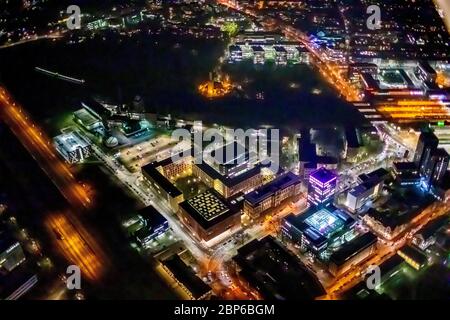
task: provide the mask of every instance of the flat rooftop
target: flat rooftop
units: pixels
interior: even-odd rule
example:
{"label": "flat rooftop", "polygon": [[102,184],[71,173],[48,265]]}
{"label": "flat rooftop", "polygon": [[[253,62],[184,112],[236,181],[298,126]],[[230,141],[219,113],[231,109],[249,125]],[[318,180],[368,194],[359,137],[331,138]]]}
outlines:
{"label": "flat rooftop", "polygon": [[433,197],[427,193],[422,191],[419,188],[411,187],[409,188],[404,188],[400,191],[395,190],[390,199],[382,205],[375,208],[370,208],[367,213],[370,217],[380,222],[384,227],[390,227],[392,231],[397,227],[408,223],[423,211],[423,209],[435,201]]}
{"label": "flat rooftop", "polygon": [[238,45],[230,45],[229,48],[230,53],[232,51],[242,51],[241,47]]}
{"label": "flat rooftop", "polygon": [[297,46],[296,48],[299,53],[309,53],[309,50],[304,46]]}
{"label": "flat rooftop", "polygon": [[314,162],[317,160],[316,145],[310,142],[305,139],[300,139],[298,145],[299,154],[299,158],[300,162]]}
{"label": "flat rooftop", "polygon": [[272,237],[268,236],[260,240],[254,240],[246,245],[238,249],[238,253],[233,259],[241,268],[240,274],[249,282],[251,286],[255,287],[265,299],[288,300],[311,300],[326,294],[324,289],[314,274],[309,271],[297,258],[290,253]]}
{"label": "flat rooftop", "polygon": [[329,260],[338,266],[342,265],[369,247],[373,245],[377,242],[377,238],[372,232],[368,232],[355,238],[341,246],[336,252],[332,253]]}
{"label": "flat rooftop", "polygon": [[76,150],[80,148],[84,148],[89,146],[90,145],[75,132],[69,132],[71,133],[66,133],[56,136],[53,140],[56,145],[60,148],[68,153]]}
{"label": "flat rooftop", "polygon": [[274,46],[274,50],[277,52],[282,53],[287,53],[287,51],[284,47],[280,46]]}
{"label": "flat rooftop", "polygon": [[369,90],[378,90],[380,89],[380,85],[379,84],[374,78],[371,74],[367,73],[362,73],[360,76],[362,79],[366,88]]}
{"label": "flat rooftop", "polygon": [[178,255],[175,255],[162,262],[166,268],[170,270],[170,271],[178,281],[182,283],[191,293],[193,297],[197,299],[201,297],[211,291],[211,288],[206,284],[196,275],[192,269],[184,263]]}
{"label": "flat rooftop", "polygon": [[357,197],[366,192],[369,188],[367,183],[362,183],[352,188],[348,193],[355,197]]}
{"label": "flat rooftop", "polygon": [[358,129],[355,127],[346,127],[345,130],[345,138],[347,142],[349,148],[357,148],[361,147],[362,143],[361,145]]}
{"label": "flat rooftop", "polygon": [[[326,209],[321,209],[315,213],[305,219],[304,222],[308,225],[313,228],[324,237],[327,237],[336,230],[342,227],[346,222],[346,220],[342,218],[346,215],[338,210],[331,212]],[[346,219],[351,217],[345,216]]]}
{"label": "flat rooftop", "polygon": [[180,206],[205,229],[207,229],[214,225],[239,212],[235,207],[230,205],[224,198],[213,189],[210,189],[192,198],[181,203]]}
{"label": "flat rooftop", "polygon": [[[228,176],[222,174],[212,166],[205,161],[200,161],[202,162],[195,165],[213,179],[220,180],[224,185],[228,187],[232,187],[260,173],[262,167],[270,167],[270,165],[263,165],[260,163],[258,163],[237,175]],[[153,173],[159,180],[161,175],[167,183],[171,184],[173,189],[170,191],[175,193],[175,189],[181,192],[166,179],[165,180],[164,176],[155,169],[161,166],[163,167],[172,163],[172,157],[168,157],[168,158],[155,162],[146,165],[142,167],[142,171],[148,174]],[[191,148],[179,153],[181,160],[185,155],[185,157],[190,156],[194,157],[196,156],[195,152],[193,148]],[[168,191],[172,188],[167,185],[166,186]],[[159,174],[155,173],[156,170]]]}
{"label": "flat rooftop", "polygon": [[74,112],[74,116],[80,120],[85,126],[91,126],[98,122],[99,120],[99,119],[95,117],[89,112],[85,109],[83,108]]}
{"label": "flat rooftop", "polygon": [[182,192],[173,184],[161,173],[159,171],[155,166],[153,162],[142,167],[141,169],[144,175],[149,177],[155,181],[164,191],[172,197],[176,197],[182,195]]}
{"label": "flat rooftop", "polygon": [[270,197],[278,191],[301,182],[300,177],[291,172],[287,172],[281,176],[249,193],[244,196],[245,200],[254,205]]}
{"label": "flat rooftop", "polygon": [[263,52],[265,51],[263,47],[259,45],[254,45],[251,47],[254,52]]}
{"label": "flat rooftop", "polygon": [[228,206],[217,196],[213,192],[209,190],[194,197],[186,201],[191,207],[191,208],[201,215],[204,220],[210,221],[221,215],[229,210]]}
{"label": "flat rooftop", "polygon": [[316,208],[311,208],[301,215],[296,216],[292,214],[286,217],[285,221],[295,228],[303,233],[310,241],[316,245],[320,245],[325,242],[334,234],[346,226],[350,226],[356,221],[344,212],[331,206],[330,208],[317,210]]}
{"label": "flat rooftop", "polygon": [[356,63],[352,63],[348,66],[351,68],[378,68],[378,66],[377,65],[373,63],[357,62]]}
{"label": "flat rooftop", "polygon": [[273,39],[282,37],[282,34],[278,32],[262,31],[243,31],[238,33],[237,37],[241,39],[251,38],[255,37],[256,38],[273,38]]}
{"label": "flat rooftop", "polygon": [[92,98],[87,98],[81,102],[82,106],[88,110],[90,112],[101,117],[108,117],[112,115],[111,111],[107,109],[104,105]]}
{"label": "flat rooftop", "polygon": [[407,74],[403,69],[381,69],[379,73],[380,85],[380,89],[402,88],[406,89],[407,88],[414,89],[414,84]]}
{"label": "flat rooftop", "polygon": [[326,165],[337,165],[339,161],[336,157],[330,156],[317,156],[316,158],[317,164]]}
{"label": "flat rooftop", "polygon": [[403,264],[404,260],[399,256],[395,254],[387,260],[385,261],[381,264],[379,266],[381,274],[381,276],[383,276],[398,268],[399,266]]}
{"label": "flat rooftop", "polygon": [[404,206],[398,211],[387,209],[389,210],[378,210],[373,208],[369,208],[367,214],[372,218],[376,220],[381,223],[385,227],[390,227],[392,230],[398,227],[408,223],[422,211],[422,208],[411,208],[406,205],[402,205]]}
{"label": "flat rooftop", "polygon": [[1,232],[0,230],[0,254],[1,254],[12,247],[13,246],[18,243],[18,241],[14,239],[11,235],[5,232]]}
{"label": "flat rooftop", "polygon": [[376,180],[368,180],[352,188],[349,192],[349,194],[354,195],[352,196],[357,197],[369,190],[375,187],[380,181]]}
{"label": "flat rooftop", "polygon": [[311,173],[310,175],[310,179],[312,178],[318,180],[320,183],[325,184],[337,178],[337,175],[333,172],[322,167],[317,170]]}
{"label": "flat rooftop", "polygon": [[416,248],[409,245],[406,245],[404,246],[397,251],[400,252],[401,252],[414,261],[421,265],[425,264],[427,262],[427,258],[425,254],[424,254]]}

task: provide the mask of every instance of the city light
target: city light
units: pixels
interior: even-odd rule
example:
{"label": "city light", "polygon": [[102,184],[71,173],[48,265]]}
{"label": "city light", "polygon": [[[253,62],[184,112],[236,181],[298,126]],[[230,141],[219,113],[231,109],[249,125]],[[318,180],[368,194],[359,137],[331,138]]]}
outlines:
{"label": "city light", "polygon": [[[445,0],[388,1],[380,5],[367,0],[273,1],[222,0],[208,1],[126,1],[116,4],[91,2],[67,7],[62,2],[37,0],[0,4],[0,133],[0,218],[0,300],[141,300],[173,300],[156,308],[164,314],[215,318],[219,315],[252,317],[262,311],[279,317],[292,307],[280,308],[279,300],[363,300],[448,299],[450,224],[450,7]],[[254,302],[235,304],[235,300],[263,300],[258,309]],[[183,300],[211,300],[209,304],[187,303]]]}

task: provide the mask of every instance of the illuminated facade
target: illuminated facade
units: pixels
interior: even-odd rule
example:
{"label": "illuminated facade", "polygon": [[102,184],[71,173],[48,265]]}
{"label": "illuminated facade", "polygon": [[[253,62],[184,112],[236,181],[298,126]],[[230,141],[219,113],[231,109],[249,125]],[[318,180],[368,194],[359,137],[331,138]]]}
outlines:
{"label": "illuminated facade", "polygon": [[222,97],[228,95],[231,91],[233,87],[229,77],[228,76],[222,77],[218,74],[214,79],[212,75],[208,81],[199,85],[198,87],[199,93],[208,98],[215,98]]}
{"label": "illuminated facade", "polygon": [[197,276],[192,268],[184,263],[178,255],[175,255],[160,263],[161,268],[176,284],[182,290],[184,299],[197,300],[203,300],[208,299],[212,295],[212,291],[210,287],[205,283]]}
{"label": "illuminated facade", "polygon": [[346,205],[350,211],[355,212],[363,206],[369,201],[376,199],[381,192],[384,182],[390,175],[388,171],[382,168],[379,169],[367,174],[363,174],[358,177],[359,184],[351,189],[347,194]]}
{"label": "illuminated facade", "polygon": [[180,202],[178,213],[180,220],[192,233],[197,240],[207,242],[228,230],[230,230],[240,225],[240,211],[232,206],[216,192],[212,189],[209,190],[181,203]]}
{"label": "illuminated facade", "polygon": [[244,196],[245,199],[244,204],[244,213],[250,217],[257,218],[265,211],[278,206],[285,200],[300,193],[301,179],[296,175],[290,172],[286,173],[288,174],[283,175],[251,192]]}
{"label": "illuminated facade", "polygon": [[337,175],[333,172],[324,168],[320,168],[309,175],[308,196],[308,201],[309,205],[314,206],[326,206],[332,203],[335,195],[337,183]]}
{"label": "illuminated facade", "polygon": [[69,132],[56,136],[53,140],[55,148],[68,163],[72,164],[81,162],[90,156],[92,152],[92,148],[90,144],[83,139],[80,135],[75,132]]}
{"label": "illuminated facade", "polygon": [[398,255],[404,259],[406,263],[407,263],[415,269],[418,270],[422,269],[427,263],[427,259],[425,255],[417,249],[409,245],[405,245],[405,246],[399,249],[397,253]]}

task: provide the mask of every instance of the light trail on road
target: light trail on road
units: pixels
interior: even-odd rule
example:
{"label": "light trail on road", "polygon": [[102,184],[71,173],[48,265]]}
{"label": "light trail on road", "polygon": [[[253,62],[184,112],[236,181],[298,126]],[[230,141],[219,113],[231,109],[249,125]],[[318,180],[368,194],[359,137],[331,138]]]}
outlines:
{"label": "light trail on road", "polygon": [[4,121],[24,146],[33,156],[40,166],[47,174],[72,206],[88,208],[91,206],[91,201],[86,192],[76,180],[69,168],[57,154],[50,140],[37,126],[19,105],[14,102],[4,88],[0,87],[0,113]]}
{"label": "light trail on road", "polygon": [[58,34],[60,33],[56,33],[54,34],[49,34],[38,36],[33,36],[28,39],[22,39],[18,41],[10,43],[6,43],[6,44],[0,46],[0,49],[8,48],[13,47],[31,42],[47,39],[54,40],[62,38],[62,35]]}
{"label": "light trail on road", "polygon": [[305,34],[282,21],[269,17],[264,17],[256,11],[239,5],[235,1],[229,0],[217,0],[217,3],[252,17],[260,19],[268,25],[274,25],[280,28],[286,36],[288,38],[297,41],[305,46],[305,48],[309,51],[313,58],[312,60],[325,80],[338,90],[339,93],[348,101],[355,102],[361,100],[360,96],[360,92],[347,81],[342,74],[342,66],[339,66],[327,60],[326,56],[318,51],[314,48]]}
{"label": "light trail on road", "polygon": [[49,140],[19,105],[13,101],[11,97],[4,88],[0,87],[0,116],[14,134],[56,186],[71,206],[71,209],[61,215],[65,218],[60,218],[61,223],[67,228],[68,239],[74,239],[74,235],[78,235],[90,249],[91,254],[84,260],[75,254],[76,248],[73,242],[72,246],[64,247],[59,246],[64,256],[74,263],[82,263],[93,280],[98,280],[100,274],[98,264],[104,266],[111,265],[105,253],[98,242],[87,230],[76,214],[82,214],[87,209],[91,207],[92,203],[86,192],[73,175],[68,167],[61,158],[57,156],[52,144]]}
{"label": "light trail on road", "polygon": [[446,25],[448,31],[450,34],[450,2],[447,0],[434,0],[436,6],[440,8],[442,11],[443,15],[443,19]]}
{"label": "light trail on road", "polygon": [[47,218],[46,223],[49,233],[53,233],[57,245],[63,253],[67,260],[79,267],[82,273],[82,277],[85,276],[92,280],[99,280],[104,271],[102,262],[100,260],[96,255],[93,250],[85,240],[83,236],[77,231],[75,227],[67,218],[63,213],[56,213],[51,215]]}
{"label": "light trail on road", "polygon": [[213,273],[215,280],[210,284],[217,295],[225,299],[236,299],[241,300],[254,298],[256,299],[260,296],[252,289],[243,284],[235,273],[228,261],[224,261],[225,256],[224,249],[220,243],[211,248],[205,246],[194,239],[192,235],[177,218],[176,213],[156,192],[141,182],[143,178],[140,172],[131,173],[115,163],[112,157],[106,154],[97,146],[93,145],[94,154],[102,161],[107,169],[138,199],[146,206],[152,205],[156,209],[168,220],[169,224],[173,231],[183,242],[198,262],[199,272],[202,277],[207,277]]}

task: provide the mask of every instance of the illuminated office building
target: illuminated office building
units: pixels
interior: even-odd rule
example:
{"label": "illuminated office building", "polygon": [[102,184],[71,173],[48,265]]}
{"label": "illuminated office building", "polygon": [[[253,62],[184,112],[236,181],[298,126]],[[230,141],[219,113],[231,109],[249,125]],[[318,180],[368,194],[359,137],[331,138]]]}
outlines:
{"label": "illuminated office building", "polygon": [[333,202],[337,184],[337,175],[333,172],[324,168],[320,168],[309,175],[308,197],[308,201],[309,205],[314,206],[326,206]]}
{"label": "illuminated office building", "polygon": [[418,168],[420,175],[424,175],[429,161],[434,151],[437,149],[439,142],[438,138],[434,134],[430,132],[423,132],[420,136],[416,149],[414,157],[414,162]]}

